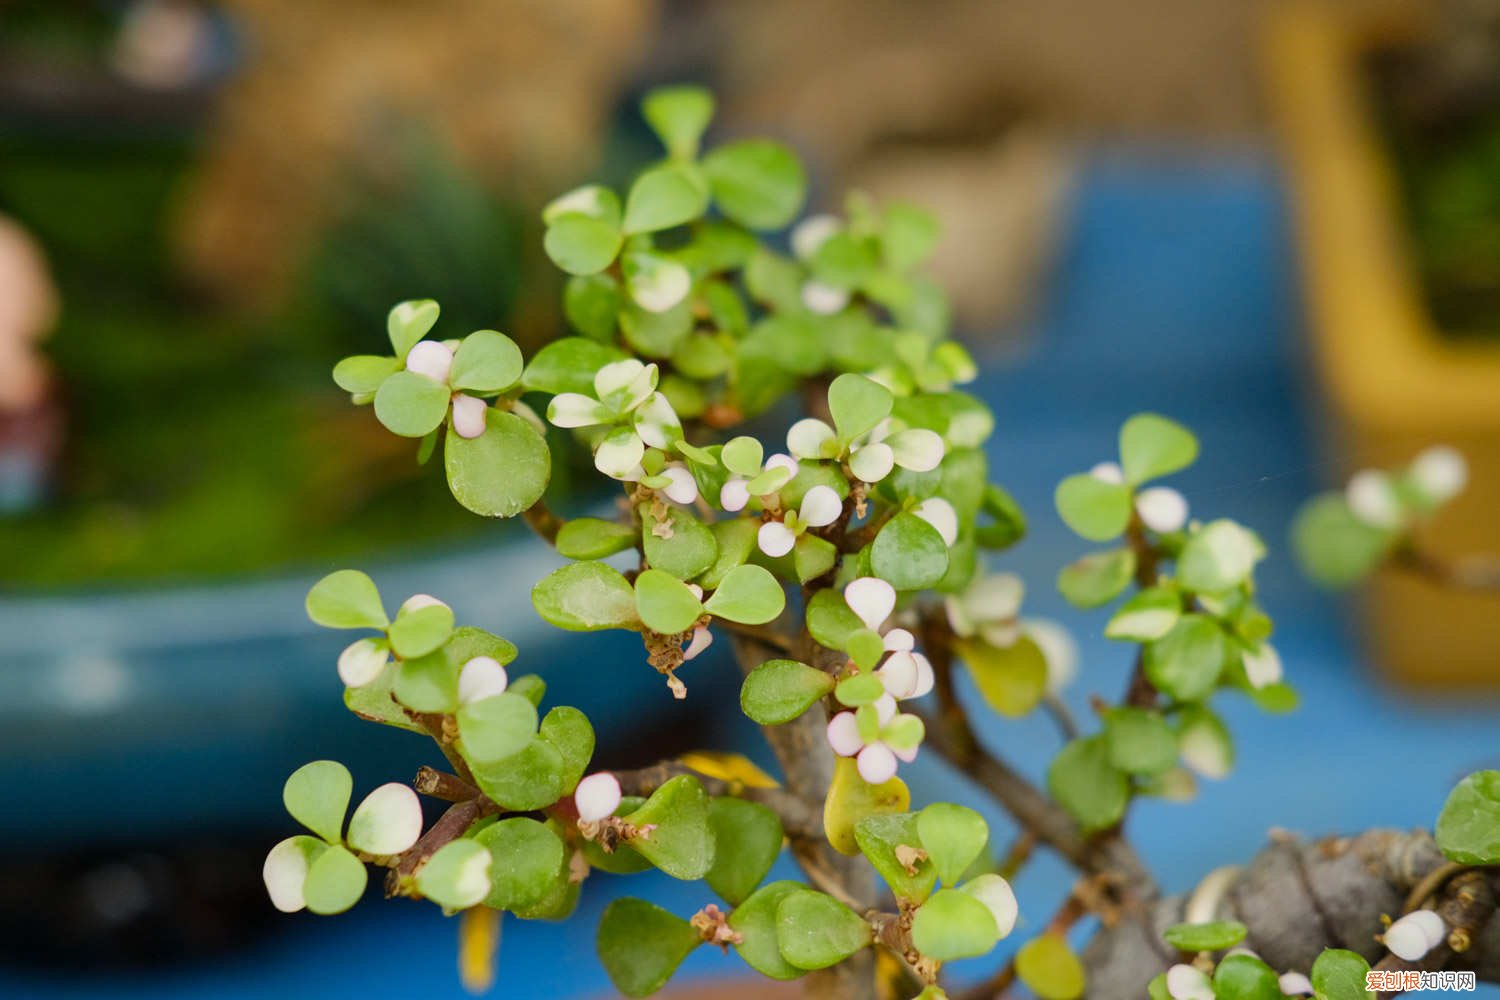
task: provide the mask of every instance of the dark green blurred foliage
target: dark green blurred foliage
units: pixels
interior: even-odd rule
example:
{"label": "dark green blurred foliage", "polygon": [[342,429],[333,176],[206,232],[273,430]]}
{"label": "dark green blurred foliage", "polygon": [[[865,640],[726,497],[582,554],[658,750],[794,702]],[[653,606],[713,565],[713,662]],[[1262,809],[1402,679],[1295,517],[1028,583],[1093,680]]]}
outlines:
{"label": "dark green blurred foliage", "polygon": [[459,167],[433,142],[408,132],[395,145],[395,169],[351,175],[339,222],[332,227],[309,262],[303,306],[315,315],[319,325],[340,332],[341,351],[385,350],[384,320],[391,303],[429,297],[443,303],[442,329],[456,336],[478,329],[507,329],[505,322],[514,312],[522,276],[522,224],[519,214]]}

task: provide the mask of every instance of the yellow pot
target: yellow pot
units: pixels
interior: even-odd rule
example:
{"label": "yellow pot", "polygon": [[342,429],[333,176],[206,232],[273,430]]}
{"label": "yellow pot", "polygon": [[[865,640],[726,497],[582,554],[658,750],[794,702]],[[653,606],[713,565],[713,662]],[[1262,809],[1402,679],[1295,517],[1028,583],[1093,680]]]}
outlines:
{"label": "yellow pot", "polygon": [[[1460,449],[1470,462],[1471,484],[1423,533],[1423,543],[1439,556],[1500,552],[1500,343],[1488,338],[1444,338],[1428,315],[1403,229],[1392,170],[1375,128],[1361,63],[1372,49],[1400,42],[1420,29],[1418,8],[1359,13],[1310,1],[1278,5],[1268,13],[1264,50],[1270,102],[1283,140],[1296,212],[1304,289],[1316,361],[1335,417],[1340,456],[1349,468],[1402,463],[1430,443],[1448,443]],[[1383,571],[1369,587],[1369,623],[1378,662],[1401,681],[1432,685],[1500,685],[1500,597],[1456,593],[1397,571]]]}

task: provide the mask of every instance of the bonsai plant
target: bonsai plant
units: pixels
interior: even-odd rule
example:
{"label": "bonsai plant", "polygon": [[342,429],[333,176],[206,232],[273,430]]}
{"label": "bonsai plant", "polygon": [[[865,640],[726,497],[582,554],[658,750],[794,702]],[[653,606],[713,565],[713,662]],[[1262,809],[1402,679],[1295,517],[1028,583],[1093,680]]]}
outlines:
{"label": "bonsai plant", "polygon": [[[728,639],[744,675],[740,708],[761,727],[782,771],[776,781],[733,755],[699,755],[627,771],[593,759],[594,723],[567,705],[543,709],[545,683],[514,665],[523,652],[423,593],[393,607],[362,572],[341,569],[316,583],[306,601],[314,622],[362,632],[337,660],[352,712],[433,739],[449,764],[370,791],[345,824],[353,782],[342,764],[315,760],[287,779],[284,803],[306,830],[275,845],[264,864],[265,883],[277,908],[337,914],[362,898],[371,865],[385,869],[386,894],[426,899],[464,918],[483,942],[501,910],[523,919],[566,919],[590,873],[656,870],[703,885],[703,907],[688,915],[626,897],[610,903],[598,925],[598,956],[623,994],[651,995],[698,946],[719,946],[772,980],[802,980],[816,997],[946,997],[945,964],[990,952],[1034,904],[1029,939],[975,997],[1001,994],[1017,979],[1040,997],[1364,997],[1368,972],[1492,969],[1481,931],[1496,905],[1487,865],[1500,859],[1500,777],[1487,771],[1460,784],[1431,835],[1382,831],[1313,844],[1281,837],[1245,869],[1214,872],[1188,898],[1164,898],[1123,832],[1133,801],[1147,795],[1191,799],[1195,773],[1222,778],[1233,755],[1215,700],[1244,694],[1271,712],[1295,706],[1253,579],[1265,545],[1230,519],[1190,520],[1183,495],[1155,482],[1192,464],[1200,446],[1190,431],[1162,415],[1138,414],[1120,428],[1118,458],[1064,479],[1055,492],[1059,516],[1100,550],[1062,568],[1056,583],[1075,606],[1104,609],[1104,634],[1121,642],[1122,692],[1086,729],[1048,699],[1049,641],[1020,626],[1021,581],[983,566],[1025,534],[1025,518],[986,467],[989,409],[961,389],[975,365],[948,333],[942,296],[918,271],[937,234],[920,210],[850,198],[845,216],[815,215],[792,228],[788,256],[757,235],[790,226],[804,202],[804,170],[784,146],[754,139],[701,150],[714,103],[700,88],[653,91],[642,110],[667,150],[624,194],[589,185],[546,207],[546,252],[569,276],[563,305],[574,332],[529,358],[495,330],[436,340],[437,303],[403,302],[388,317],[393,356],[345,358],[334,379],[428,460],[439,446],[454,498],[481,516],[520,517],[570,561],[532,587],[534,610],[562,630],[633,630],[672,698],[691,698],[692,662],[711,642]],[[1017,821],[1024,837],[998,862],[984,817],[962,803],[936,802],[913,812],[902,766],[932,752],[965,771]],[[556,434],[572,431],[587,444],[596,470],[620,489],[615,517],[559,517],[545,500]],[[1020,774],[975,733],[974,712],[1021,716],[1048,706],[1064,736],[1042,789]],[[1018,901],[1007,880],[1035,844],[1057,852],[1080,876],[1062,901]],[[764,881],[785,847],[806,879]],[[1080,955],[1067,935],[1085,917],[1100,928]],[[802,412],[781,438],[761,431],[795,404]],[[450,803],[425,830],[419,794]],[[954,681],[968,671],[983,703],[969,704]]]}
{"label": "bonsai plant", "polygon": [[[1433,439],[1461,447],[1470,464],[1471,482],[1455,513],[1427,532],[1426,546],[1446,559],[1500,547],[1500,535],[1488,513],[1500,500],[1500,347],[1485,327],[1493,323],[1494,243],[1484,238],[1494,225],[1492,9],[1461,0],[1436,3],[1361,6],[1357,9],[1307,1],[1277,5],[1269,12],[1266,53],[1270,102],[1286,143],[1313,350],[1337,423],[1339,450],[1349,466],[1406,462]],[[1367,589],[1372,652],[1391,674],[1413,684],[1495,686],[1500,624],[1489,602],[1398,572],[1381,572]]]}

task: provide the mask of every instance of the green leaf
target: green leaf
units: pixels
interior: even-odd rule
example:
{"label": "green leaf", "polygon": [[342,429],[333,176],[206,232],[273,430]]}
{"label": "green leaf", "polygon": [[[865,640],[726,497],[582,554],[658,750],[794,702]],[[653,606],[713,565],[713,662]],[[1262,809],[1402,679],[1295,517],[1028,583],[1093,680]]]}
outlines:
{"label": "green leaf", "polygon": [[344,692],[344,703],[349,710],[361,719],[399,728],[426,735],[426,730],[420,725],[413,721],[394,699],[394,687],[399,671],[388,666],[375,681],[357,688],[346,688]]}
{"label": "green leaf", "polygon": [[659,521],[653,513],[650,504],[641,504],[643,548],[647,564],[683,580],[692,579],[712,566],[717,556],[717,546],[713,533],[687,510],[676,507],[669,508],[668,517],[669,528],[664,529],[665,534],[658,534]]}
{"label": "green leaf", "polygon": [[864,625],[855,613],[850,609],[839,591],[832,589],[824,589],[816,592],[808,603],[806,617],[808,631],[817,642],[830,649],[844,651],[851,635],[864,629]]}
{"label": "green leaf", "polygon": [[393,686],[393,692],[401,704],[417,712],[446,713],[457,709],[458,676],[464,663],[477,656],[491,656],[503,665],[514,659],[516,651],[512,644],[501,638],[474,627],[459,627],[442,647],[423,656],[404,661],[399,666]]}
{"label": "green leaf", "polygon": [[644,308],[630,298],[623,304],[619,319],[623,336],[628,346],[641,357],[660,359],[670,358],[692,332],[694,322],[691,297],[684,297],[680,302],[664,311],[654,312]]}
{"label": "green leaf", "polygon": [[627,235],[653,232],[678,226],[704,214],[708,201],[708,189],[700,173],[695,168],[675,163],[656,167],[643,172],[633,183],[627,196],[623,229]]}
{"label": "green leaf", "polygon": [[564,524],[559,531],[555,543],[556,551],[570,559],[585,560],[597,560],[633,547],[639,535],[637,529],[632,526],[596,518],[585,517],[575,519]]}
{"label": "green leaf", "polygon": [[517,754],[531,742],[537,731],[538,714],[535,706],[527,698],[508,692],[460,706],[456,715],[465,758],[482,763],[493,763]]}
{"label": "green leaf", "polygon": [[556,706],[541,721],[539,734],[541,739],[557,750],[564,764],[562,779],[564,791],[570,791],[574,789],[586,770],[595,749],[595,734],[591,723],[583,712],[570,706]]}
{"label": "green leaf", "polygon": [[1230,520],[1220,519],[1202,526],[1191,534],[1177,559],[1178,583],[1188,590],[1201,593],[1219,593],[1236,587],[1248,579],[1256,564],[1265,554],[1264,545],[1254,533]]}
{"label": "green leaf", "polygon": [[785,606],[785,593],[773,575],[763,567],[751,564],[745,564],[734,568],[727,573],[704,606],[712,615],[743,624],[757,625],[768,623],[780,615]]}
{"label": "green leaf", "polygon": [[876,575],[890,583],[898,590],[920,590],[934,586],[942,579],[948,568],[948,549],[937,529],[914,514],[904,513],[897,515],[882,527],[871,546],[871,563]]}
{"label": "green leaf", "polygon": [[828,674],[795,660],[775,659],[763,663],[748,674],[742,688],[740,702],[746,716],[761,725],[777,725],[787,723],[800,716],[821,698],[832,691],[835,682]]}
{"label": "green leaf", "polygon": [[340,570],[325,576],[312,587],[306,598],[306,609],[309,617],[314,623],[331,628],[365,628],[384,629],[389,622],[375,584],[366,574],[355,570]]}
{"label": "green leaf", "polygon": [[707,590],[716,590],[732,570],[745,563],[755,549],[758,522],[747,518],[734,518],[716,522],[710,526],[716,541],[717,554],[713,565],[699,576],[699,583]]}
{"label": "green leaf", "polygon": [[571,631],[592,631],[609,628],[632,628],[637,621],[635,595],[629,583],[619,571],[601,562],[585,561],[563,566],[538,582],[532,590],[532,603],[543,619],[560,628]]}
{"label": "green leaf", "polygon": [[1166,985],[1166,973],[1159,973],[1148,983],[1147,990],[1150,1000],[1174,1000]]}
{"label": "green leaf", "polygon": [[595,341],[612,342],[616,331],[616,316],[620,307],[620,296],[618,284],[608,273],[570,277],[564,288],[564,314],[569,324],[580,333]]}
{"label": "green leaf", "polygon": [[564,781],[568,766],[561,754],[550,742],[536,737],[518,753],[491,764],[472,762],[475,779],[481,791],[505,809],[519,812],[539,810],[550,806],[565,794]]}
{"label": "green leaf", "polygon": [[862,375],[848,373],[835,377],[828,390],[828,404],[839,438],[846,443],[870,431],[891,413],[894,399],[889,389]]}
{"label": "green leaf", "polygon": [[806,195],[807,179],[802,165],[794,153],[781,143],[762,139],[749,139],[720,146],[704,158],[703,164],[715,202],[727,217],[751,229],[764,230],[780,229],[790,223],[800,210]]}
{"label": "green leaf", "polygon": [[332,378],[340,388],[357,396],[375,393],[386,378],[400,369],[401,365],[396,358],[384,356],[361,355],[344,358],[333,369]]}
{"label": "green leaf", "polygon": [[862,627],[847,637],[845,650],[853,661],[863,670],[873,670],[882,658],[885,652],[882,638],[878,632]]}
{"label": "green leaf", "polygon": [[1058,576],[1058,588],[1064,598],[1077,607],[1086,609],[1101,606],[1116,598],[1129,584],[1135,572],[1136,560],[1133,551],[1126,547],[1088,554],[1065,567]]}
{"label": "green leaf", "polygon": [[543,823],[527,817],[514,817],[501,820],[479,831],[473,839],[489,851],[492,860],[490,870],[490,890],[485,903],[492,908],[503,910],[525,909],[538,905],[553,891],[559,878],[565,878],[565,847],[560,837]]}
{"label": "green leaf", "polygon": [[1375,994],[1365,988],[1370,965],[1363,957],[1352,951],[1341,949],[1325,949],[1314,962],[1309,977],[1319,1000],[1373,1000]]}
{"label": "green leaf", "polygon": [[387,429],[400,436],[416,438],[423,437],[441,425],[448,412],[450,393],[448,386],[425,375],[403,370],[393,374],[382,382],[374,398],[375,416]]}
{"label": "green leaf", "polygon": [[691,289],[692,278],[686,267],[671,258],[658,253],[639,251],[628,251],[623,258],[622,273],[633,302],[649,312],[662,313],[682,303]]}
{"label": "green leaf", "polygon": [[1046,692],[1048,672],[1046,659],[1039,646],[1030,637],[1020,636],[1011,646],[1002,648],[982,641],[958,640],[955,647],[986,703],[1000,715],[1013,718],[1022,717],[1034,709]]}
{"label": "green leaf", "polygon": [[415,658],[423,656],[437,649],[447,641],[454,629],[454,615],[452,609],[442,604],[434,604],[399,612],[395,620],[389,627],[388,634],[392,648],[398,656],[405,658]]}
{"label": "green leaf", "polygon": [[658,788],[639,809],[624,818],[637,827],[651,827],[649,833],[629,839],[627,843],[660,870],[675,878],[690,881],[703,878],[712,867],[715,859],[715,839],[709,820],[708,798],[700,783],[692,776],[683,775],[671,779]]}
{"label": "green leaf", "polygon": [[1217,779],[1226,776],[1233,764],[1234,750],[1231,735],[1223,722],[1207,705],[1199,703],[1185,706],[1177,720],[1177,732],[1180,756],[1193,770],[1207,777]]}
{"label": "green leaf", "polygon": [[1024,537],[1027,529],[1027,522],[1024,513],[1007,491],[997,485],[989,484],[984,487],[980,509],[991,517],[991,522],[976,528],[976,542],[987,549],[1000,550],[1014,545]]}
{"label": "green leaf", "polygon": [[855,837],[860,850],[899,899],[920,903],[931,893],[937,880],[937,871],[930,859],[917,853],[923,849],[917,826],[917,814],[904,813],[868,816],[855,824]]}
{"label": "green leaf", "polygon": [[544,223],[550,225],[567,215],[579,215],[605,221],[618,228],[621,218],[620,202],[615,192],[601,185],[589,184],[572,190],[556,198],[543,208],[542,217]]}
{"label": "green leaf", "polygon": [[1182,612],[1182,598],[1168,587],[1158,586],[1143,590],[1132,597],[1117,610],[1105,628],[1105,637],[1138,642],[1146,642],[1161,638],[1176,624]]}
{"label": "green leaf", "polygon": [[1198,442],[1192,433],[1176,422],[1156,414],[1142,413],[1132,417],[1122,426],[1119,443],[1121,463],[1127,482],[1134,485],[1178,471],[1192,464],[1198,455]]}
{"label": "green leaf", "polygon": [[1266,963],[1251,955],[1237,954],[1224,957],[1218,964],[1213,976],[1213,989],[1216,1000],[1285,1000],[1279,986],[1277,974]]}
{"label": "green leaf", "polygon": [[450,910],[466,909],[485,900],[491,891],[490,872],[492,858],[486,847],[474,839],[461,838],[442,845],[418,871],[416,877],[417,888],[423,896]]}
{"label": "green leaf", "polygon": [[1237,921],[1213,921],[1200,923],[1178,923],[1163,931],[1163,939],[1175,949],[1185,952],[1208,952],[1226,950],[1240,944],[1247,935],[1247,926]]}
{"label": "green leaf", "polygon": [[880,236],[883,255],[888,266],[899,272],[908,271],[918,266],[929,257],[936,245],[940,228],[932,213],[913,205],[904,203],[892,203],[884,207]]}
{"label": "green leaf", "polygon": [[1177,761],[1178,749],[1176,736],[1159,712],[1143,708],[1124,706],[1108,710],[1105,716],[1104,736],[1109,762],[1115,767],[1127,773],[1149,775],[1158,774],[1171,768]]}
{"label": "green leaf", "polygon": [[303,895],[308,910],[319,915],[331,915],[347,911],[362,897],[368,881],[368,873],[363,863],[343,846],[332,846],[320,854],[311,864],[303,888]]}
{"label": "green leaf", "polygon": [[795,540],[793,554],[793,562],[798,582],[805,583],[822,576],[834,567],[838,558],[838,548],[831,542],[823,538],[810,534],[804,534]]}
{"label": "green leaf", "polygon": [[1067,526],[1080,536],[1093,541],[1106,541],[1120,536],[1128,525],[1132,511],[1132,501],[1130,489],[1121,484],[1108,482],[1093,475],[1085,473],[1070,476],[1061,481],[1055,492],[1055,503],[1059,514]]}
{"label": "green leaf", "polygon": [[1086,832],[1101,830],[1117,822],[1123,815],[1129,797],[1129,785],[1125,774],[1110,763],[1103,737],[1093,736],[1071,741],[1056,756],[1049,767],[1047,781],[1049,792],[1080,824]]}
{"label": "green leaf", "polygon": [[628,897],[611,901],[602,915],[596,939],[597,952],[612,982],[621,993],[630,997],[645,997],[661,989],[683,961],[703,940],[689,922],[649,902]]}
{"label": "green leaf", "polygon": [[1468,775],[1450,793],[1437,819],[1435,835],[1439,847],[1450,860],[1463,864],[1482,865],[1500,863],[1500,770],[1481,770]]}
{"label": "green leaf", "polygon": [[1294,550],[1303,569],[1315,582],[1327,587],[1344,587],[1365,577],[1380,564],[1400,536],[1400,532],[1373,526],[1356,517],[1341,493],[1328,493],[1313,499],[1300,510],[1294,522],[1292,536]]}
{"label": "green leaf", "polygon": [[1255,704],[1263,711],[1273,714],[1285,714],[1296,710],[1301,702],[1296,690],[1284,682],[1275,682],[1250,690],[1250,695]]}
{"label": "green leaf", "polygon": [[706,884],[730,904],[739,904],[752,893],[773,865],[782,848],[784,836],[780,821],[775,813],[764,805],[730,797],[712,799],[709,806],[709,817],[716,845],[714,864],[705,877]]}
{"label": "green leaf", "polygon": [[464,338],[455,352],[449,379],[451,386],[455,389],[484,393],[500,392],[508,389],[518,381],[525,366],[520,349],[508,336],[492,330],[479,330]]}
{"label": "green leaf", "polygon": [[434,327],[440,312],[439,304],[431,299],[405,301],[392,308],[388,314],[387,323],[388,335],[397,359],[403,363],[410,349]]}
{"label": "green leaf", "polygon": [[595,373],[606,364],[625,359],[627,355],[617,348],[581,337],[568,337],[548,343],[532,359],[522,376],[522,384],[527,389],[550,393],[574,392],[593,397]]}
{"label": "green leaf", "polygon": [[852,289],[856,288],[870,278],[878,265],[877,248],[873,239],[856,235],[845,229],[832,235],[819,246],[810,263],[814,274],[821,281],[836,287]]}
{"label": "green leaf", "polygon": [[491,407],[486,411],[487,425],[485,432],[477,438],[465,439],[450,428],[446,437],[444,460],[450,491],[462,506],[475,513],[491,517],[511,517],[528,509],[540,499],[550,479],[551,455],[544,438],[524,418]]}
{"label": "green leaf", "polygon": [[706,88],[694,85],[678,85],[652,89],[643,100],[641,107],[644,119],[674,158],[691,159],[697,155],[700,140],[714,114],[715,104],[713,96]]}
{"label": "green leaf", "polygon": [[872,673],[863,673],[847,677],[838,682],[835,692],[838,701],[846,706],[855,707],[872,704],[885,694],[885,689],[880,679]]}
{"label": "green leaf", "polygon": [[917,830],[922,846],[927,852],[942,882],[948,885],[954,885],[980,855],[988,841],[989,833],[987,824],[981,815],[972,809],[952,803],[937,802],[927,806],[917,816]]}
{"label": "green leaf", "polygon": [[940,889],[918,908],[912,923],[911,932],[913,944],[925,957],[939,961],[949,961],[988,954],[999,940],[1000,936],[992,911],[975,897],[954,889]]}
{"label": "green leaf", "polygon": [[1197,701],[1205,697],[1215,689],[1231,650],[1228,638],[1213,620],[1201,614],[1184,614],[1167,634],[1144,647],[1144,668],[1147,677],[1156,688],[1178,701]]}
{"label": "green leaf", "polygon": [[343,764],[329,760],[319,760],[304,765],[292,773],[284,784],[283,801],[288,814],[331,845],[341,843],[344,818],[352,792],[352,776]]}
{"label": "green leaf", "polygon": [[799,978],[804,971],[787,962],[782,956],[777,936],[777,911],[780,904],[788,895],[806,890],[801,884],[793,881],[778,881],[766,885],[757,890],[732,912],[728,920],[729,927],[741,936],[741,941],[734,946],[736,951],[751,968],[770,978],[783,981]]}
{"label": "green leaf", "polygon": [[807,970],[823,969],[838,963],[871,943],[872,932],[868,924],[846,906],[824,893],[803,889],[783,897],[777,908],[777,935],[782,956],[793,966]]}
{"label": "green leaf", "polygon": [[525,697],[538,707],[545,696],[546,686],[545,682],[536,674],[525,674],[511,680],[507,688],[510,692]]}
{"label": "green leaf", "polygon": [[1053,933],[1044,933],[1023,944],[1015,956],[1017,976],[1039,1000],[1073,1000],[1084,995],[1086,980],[1083,966],[1062,935]]}
{"label": "green leaf", "polygon": [[692,628],[704,610],[704,606],[683,581],[669,573],[655,568],[642,571],[635,581],[635,606],[640,620],[651,630],[664,635],[678,634]]}
{"label": "green leaf", "polygon": [[618,226],[606,220],[575,213],[560,215],[547,227],[544,239],[544,248],[549,258],[562,270],[572,275],[591,275],[602,271],[612,263],[622,247],[624,237]]}

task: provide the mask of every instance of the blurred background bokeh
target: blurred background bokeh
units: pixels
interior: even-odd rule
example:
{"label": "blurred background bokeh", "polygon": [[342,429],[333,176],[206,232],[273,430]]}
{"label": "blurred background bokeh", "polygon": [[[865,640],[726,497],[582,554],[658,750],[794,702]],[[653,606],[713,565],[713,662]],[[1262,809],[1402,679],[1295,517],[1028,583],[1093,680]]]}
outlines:
{"label": "blurred background bokeh", "polygon": [[[1056,568],[1079,552],[1050,509],[1053,483],[1110,455],[1118,422],[1139,408],[1163,411],[1195,427],[1207,454],[1183,484],[1196,513],[1239,517],[1272,544],[1264,597],[1302,711],[1271,718],[1233,709],[1239,768],[1189,806],[1147,803],[1132,829],[1173,890],[1252,851],[1273,824],[1317,832],[1429,824],[1454,778],[1500,759],[1500,604],[1393,578],[1378,582],[1363,609],[1313,590],[1292,565],[1285,538],[1299,501],[1357,466],[1406,460],[1426,443],[1450,441],[1469,455],[1473,488],[1431,532],[1437,552],[1500,551],[1500,18],[1497,0],[1131,0],[0,0],[0,816],[0,997],[458,995],[453,924],[423,907],[370,900],[342,919],[275,916],[259,882],[263,852],[289,829],[278,791],[289,770],[317,756],[347,760],[361,786],[410,776],[426,748],[348,717],[332,665],[339,639],[315,634],[300,607],[308,583],[340,565],[369,567],[384,590],[449,595],[460,616],[511,637],[557,701],[604,720],[598,760],[625,767],[698,746],[734,747],[765,760],[734,698],[739,678],[726,660],[696,665],[691,711],[668,699],[628,637],[559,635],[538,621],[524,593],[554,558],[516,526],[476,519],[327,378],[337,357],[383,349],[385,310],[401,298],[438,298],[447,329],[501,328],[529,349],[560,331],[559,280],[540,250],[540,205],[587,177],[621,182],[656,154],[634,101],[654,83],[698,80],[719,94],[716,136],[771,133],[808,158],[815,208],[836,208],[850,186],[929,205],[946,228],[933,268],[985,373],[976,388],[998,413],[990,464],[1031,514],[1033,536],[998,565],[1027,575],[1030,606],[1067,624],[1083,653],[1070,703],[1124,684],[1123,658],[1051,592]],[[605,996],[608,985],[591,954],[592,919],[622,881],[598,875],[568,926],[505,925],[496,996]],[[985,732],[1037,774],[1056,743],[1040,721]],[[644,875],[629,889],[686,912],[700,905],[689,888]],[[1017,883],[1046,907],[1067,876],[1043,860]],[[930,760],[911,782],[923,799],[966,792]],[[700,954],[687,967],[705,983],[745,971],[732,960]]]}

